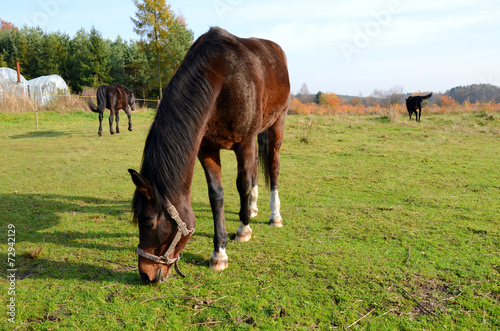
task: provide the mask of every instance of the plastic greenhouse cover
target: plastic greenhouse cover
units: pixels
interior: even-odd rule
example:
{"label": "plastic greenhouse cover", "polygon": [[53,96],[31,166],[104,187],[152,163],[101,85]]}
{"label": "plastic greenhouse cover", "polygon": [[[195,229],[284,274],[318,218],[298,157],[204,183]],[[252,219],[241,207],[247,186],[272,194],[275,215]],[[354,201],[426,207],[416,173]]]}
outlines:
{"label": "plastic greenhouse cover", "polygon": [[29,80],[26,84],[30,87],[30,94],[36,93],[37,100],[43,105],[49,102],[51,98],[55,95],[68,94],[69,90],[67,85],[63,78],[57,75],[51,75],[47,76],[43,76]]}
{"label": "plastic greenhouse cover", "polygon": [[38,102],[44,105],[49,102],[53,95],[68,94],[69,90],[67,85],[63,78],[57,75],[42,76],[28,81],[21,75],[21,83],[17,83],[17,71],[10,68],[0,68],[0,99],[3,92],[12,92],[23,95],[28,96],[28,85],[29,87],[30,97],[36,96]]}
{"label": "plastic greenhouse cover", "polygon": [[[0,68],[0,84],[11,83],[17,83],[18,78],[17,77],[17,71],[13,69],[5,67],[1,67],[3,68]],[[21,83],[26,83],[27,80],[22,76],[24,75],[20,75],[21,79]]]}

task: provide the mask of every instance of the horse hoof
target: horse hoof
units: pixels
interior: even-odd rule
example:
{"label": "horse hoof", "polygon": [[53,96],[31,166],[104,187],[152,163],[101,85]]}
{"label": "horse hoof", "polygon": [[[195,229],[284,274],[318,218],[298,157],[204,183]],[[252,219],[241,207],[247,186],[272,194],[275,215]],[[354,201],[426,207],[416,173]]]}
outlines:
{"label": "horse hoof", "polygon": [[272,226],[280,228],[283,227],[283,223],[281,219],[277,219],[273,220],[272,219],[269,221],[269,225]]}
{"label": "horse hoof", "polygon": [[258,209],[253,209],[249,212],[251,213],[250,217],[251,215],[251,218],[256,217],[258,214]]}
{"label": "horse hoof", "polygon": [[98,135],[101,137],[102,136],[102,132],[100,131],[98,131]]}
{"label": "horse hoof", "polygon": [[129,131],[132,131],[132,128],[128,128]]}
{"label": "horse hoof", "polygon": [[238,242],[245,242],[250,240],[252,236],[251,232],[247,232],[249,233],[241,233],[243,234],[238,233],[236,234],[235,241]]}
{"label": "horse hoof", "polygon": [[114,135],[116,133],[114,132],[110,132],[111,135]]}
{"label": "horse hoof", "polygon": [[221,271],[227,268],[228,264],[228,261],[226,260],[217,260],[211,259],[209,268],[215,271]]}

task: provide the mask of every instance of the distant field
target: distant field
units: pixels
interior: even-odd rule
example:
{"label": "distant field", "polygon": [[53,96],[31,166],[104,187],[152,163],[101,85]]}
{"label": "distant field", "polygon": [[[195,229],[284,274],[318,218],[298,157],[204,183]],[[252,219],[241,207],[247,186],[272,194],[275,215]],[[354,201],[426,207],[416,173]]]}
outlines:
{"label": "distant field", "polygon": [[[403,114],[377,115],[288,116],[281,158],[280,194],[284,228],[269,228],[269,193],[261,186],[258,216],[251,221],[254,237],[247,243],[228,242],[229,268],[219,273],[207,269],[212,249],[213,225],[202,168],[197,164],[192,191],[193,208],[197,217],[196,233],[186,248],[180,266],[187,278],[175,276],[161,285],[143,285],[136,270],[138,231],[131,223],[130,202],[134,187],[126,169],[139,169],[145,138],[153,117],[152,111],[132,114],[134,132],[126,131],[126,116],[122,115],[122,134],[111,136],[106,127],[102,138],[97,136],[97,114],[39,112],[39,130],[35,129],[34,113],[0,114],[0,217],[3,236],[0,245],[3,269],[16,268],[15,294],[9,293],[10,282],[3,276],[0,281],[0,297],[3,302],[0,329],[29,330],[121,330],[245,329],[284,330],[492,330],[500,328],[500,113],[487,111],[457,114],[428,114],[424,112],[421,123],[410,122]],[[238,225],[238,199],[236,187],[236,161],[231,151],[222,154],[227,229],[232,239]],[[15,265],[8,266],[8,226],[15,227]],[[7,312],[11,298],[15,298],[15,323],[9,322]]]}

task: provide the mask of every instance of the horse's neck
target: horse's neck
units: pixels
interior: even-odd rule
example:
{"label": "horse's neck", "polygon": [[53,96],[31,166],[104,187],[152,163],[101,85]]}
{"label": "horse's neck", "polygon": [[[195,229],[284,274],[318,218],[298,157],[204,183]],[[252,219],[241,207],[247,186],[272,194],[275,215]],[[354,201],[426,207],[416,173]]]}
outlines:
{"label": "horse's neck", "polygon": [[[166,181],[162,184],[170,194],[177,195],[181,195],[189,198],[191,186],[195,168],[197,155],[204,132],[208,118],[194,120],[187,115],[184,121],[170,121],[170,126],[164,126],[160,123],[156,123],[155,130],[162,130],[161,134],[157,136],[155,145],[151,150],[152,153],[160,152],[167,154],[162,156],[164,159],[162,164],[165,168],[168,174],[162,177]],[[190,127],[192,132],[185,132],[185,127]],[[153,171],[161,171],[165,169],[150,169]],[[152,173],[153,178],[159,178]],[[182,132],[185,134],[178,134]],[[159,156],[152,156],[154,158]]]}
{"label": "horse's neck", "polygon": [[[207,123],[211,114],[210,110],[214,107],[215,97],[217,89],[214,85],[214,80],[220,85],[220,78],[214,79],[210,75],[211,70],[206,73],[195,70],[186,65],[180,68],[169,84],[155,119],[155,129],[160,131],[156,133],[156,144],[160,144],[159,149],[166,152],[160,156],[166,157],[165,162],[167,171],[171,180],[181,181],[172,185],[189,193],[199,148],[206,129]],[[191,100],[186,105],[187,100]]]}

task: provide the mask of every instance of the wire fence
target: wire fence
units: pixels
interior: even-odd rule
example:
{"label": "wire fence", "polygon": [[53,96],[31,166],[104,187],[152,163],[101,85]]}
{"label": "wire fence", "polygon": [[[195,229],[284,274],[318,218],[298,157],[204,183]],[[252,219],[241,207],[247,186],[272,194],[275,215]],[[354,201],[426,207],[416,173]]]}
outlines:
{"label": "wire fence", "polygon": [[[58,112],[67,112],[73,110],[81,110],[85,111],[89,110],[88,104],[88,100],[92,100],[96,104],[95,90],[86,88],[82,94],[70,94],[63,92],[44,92],[43,90],[37,91],[25,91],[9,89],[4,89],[0,88],[0,112],[15,113],[30,112],[35,111],[35,107],[39,110],[52,110]],[[147,98],[135,98],[136,108],[143,108],[156,109],[159,103],[159,99]]]}
{"label": "wire fence", "polygon": [[[30,91],[26,93],[10,89],[0,89],[0,112],[9,113],[35,113],[35,124],[37,131],[39,127],[39,111],[53,111],[61,113],[67,113],[73,111],[81,111],[90,112],[88,101],[91,100],[96,104],[95,90],[91,89],[84,90],[81,94],[77,94],[38,92],[34,92]],[[137,98],[135,100],[136,105],[135,110],[141,111],[155,109],[159,106],[159,99]]]}

